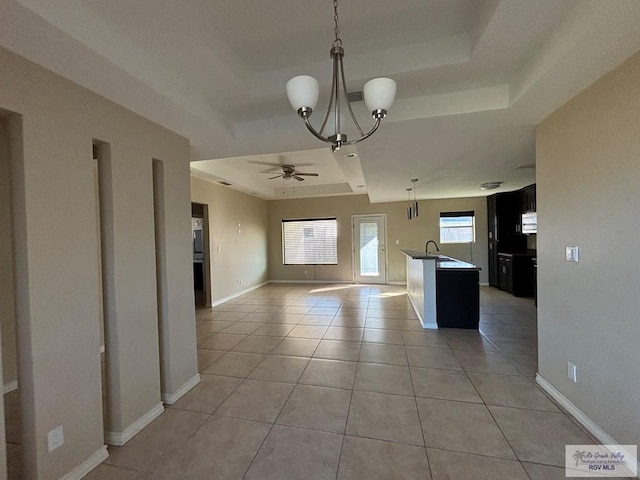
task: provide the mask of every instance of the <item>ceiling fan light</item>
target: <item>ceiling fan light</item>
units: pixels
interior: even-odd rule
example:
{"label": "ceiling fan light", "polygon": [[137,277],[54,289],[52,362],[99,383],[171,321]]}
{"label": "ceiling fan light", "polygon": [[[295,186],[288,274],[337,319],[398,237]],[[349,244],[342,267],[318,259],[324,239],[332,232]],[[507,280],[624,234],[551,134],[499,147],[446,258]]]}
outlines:
{"label": "ceiling fan light", "polygon": [[365,103],[369,111],[373,112],[377,110],[388,110],[392,105],[394,101],[396,93],[397,85],[395,81],[389,78],[380,77],[370,80],[365,83],[363,90]]}
{"label": "ceiling fan light", "polygon": [[294,110],[297,111],[301,108],[306,107],[312,110],[316,108],[319,96],[319,85],[317,80],[313,77],[306,75],[300,75],[290,79],[286,84],[286,92],[290,103]]}

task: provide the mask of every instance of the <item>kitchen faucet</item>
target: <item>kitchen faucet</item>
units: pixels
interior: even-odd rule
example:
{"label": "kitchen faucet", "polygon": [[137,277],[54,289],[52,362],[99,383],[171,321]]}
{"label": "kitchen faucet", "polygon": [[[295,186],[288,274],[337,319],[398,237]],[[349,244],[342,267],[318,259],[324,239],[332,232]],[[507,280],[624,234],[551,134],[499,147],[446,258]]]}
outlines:
{"label": "kitchen faucet", "polygon": [[434,240],[430,240],[426,242],[425,249],[425,251],[428,255],[429,253],[429,252],[428,248],[430,243],[433,243],[435,247],[437,252],[441,251],[440,250],[437,244]]}

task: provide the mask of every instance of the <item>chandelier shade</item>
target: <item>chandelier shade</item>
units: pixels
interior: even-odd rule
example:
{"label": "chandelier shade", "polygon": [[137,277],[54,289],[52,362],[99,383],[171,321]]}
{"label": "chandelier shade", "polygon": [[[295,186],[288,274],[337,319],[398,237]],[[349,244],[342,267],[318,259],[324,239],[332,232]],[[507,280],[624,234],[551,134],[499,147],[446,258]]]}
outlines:
{"label": "chandelier shade", "polygon": [[319,85],[317,80],[313,77],[306,75],[300,75],[290,79],[286,84],[286,92],[290,103],[293,109],[297,112],[301,107],[306,107],[312,110],[316,108],[319,96]]}
{"label": "chandelier shade", "polygon": [[[333,0],[334,20],[334,39],[330,52],[333,68],[331,89],[328,107],[320,128],[318,130],[311,125],[310,118],[317,104],[319,96],[319,85],[316,79],[307,75],[301,75],[291,78],[286,85],[286,91],[288,99],[292,107],[303,120],[308,131],[321,141],[329,143],[334,151],[345,145],[353,145],[371,136],[378,128],[394,101],[396,92],[396,82],[389,78],[377,78],[370,80],[364,85],[363,94],[365,103],[375,122],[372,128],[366,134],[359,124],[354,114],[347,89],[343,64],[344,51],[339,33],[340,29],[338,14],[338,0]],[[349,139],[342,129],[345,110],[349,113],[350,117],[360,136],[354,140]],[[325,128],[330,134],[324,134]]]}
{"label": "chandelier shade", "polygon": [[363,90],[364,100],[367,107],[368,111],[373,112],[377,110],[388,110],[392,105],[394,101],[397,87],[395,81],[389,78],[375,78],[365,83]]}

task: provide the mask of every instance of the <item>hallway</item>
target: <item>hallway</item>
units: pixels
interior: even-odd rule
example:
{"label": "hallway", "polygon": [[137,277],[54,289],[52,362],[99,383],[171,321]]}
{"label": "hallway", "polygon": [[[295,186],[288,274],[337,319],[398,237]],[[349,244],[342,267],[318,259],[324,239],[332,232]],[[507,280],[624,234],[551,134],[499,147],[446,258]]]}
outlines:
{"label": "hallway", "polygon": [[430,479],[552,480],[564,478],[564,445],[594,442],[533,383],[536,370],[536,313],[532,299],[519,299],[492,288],[481,288],[481,333],[464,330],[422,331],[402,287],[349,285],[279,285],[271,284],[211,309],[197,310],[198,356],[202,382],[122,448],[109,447],[110,457],[86,478],[97,479],[295,479]]}

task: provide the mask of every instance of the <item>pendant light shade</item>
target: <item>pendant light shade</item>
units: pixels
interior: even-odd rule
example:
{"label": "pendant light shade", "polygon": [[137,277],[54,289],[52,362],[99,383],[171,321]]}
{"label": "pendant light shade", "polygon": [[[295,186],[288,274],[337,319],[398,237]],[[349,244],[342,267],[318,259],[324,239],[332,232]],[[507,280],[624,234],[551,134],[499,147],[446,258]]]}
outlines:
{"label": "pendant light shade", "polygon": [[375,78],[365,83],[363,90],[364,100],[369,112],[373,112],[377,110],[388,110],[392,105],[395,98],[397,85],[395,81],[389,78]]}
{"label": "pendant light shade", "polygon": [[419,179],[415,178],[410,181],[413,183],[413,213],[414,217],[418,217],[419,214],[418,209],[418,202],[416,199],[416,183],[417,183]]}
{"label": "pendant light shade", "polygon": [[318,82],[314,77],[306,75],[300,75],[290,79],[286,84],[286,92],[290,103],[294,110],[298,111],[301,108],[306,107],[314,110],[317,104],[319,96],[319,86]]}

